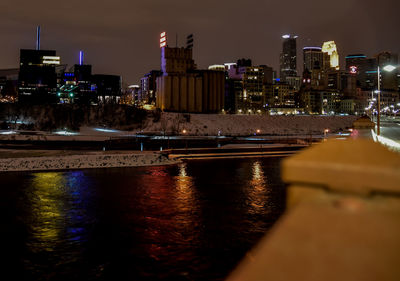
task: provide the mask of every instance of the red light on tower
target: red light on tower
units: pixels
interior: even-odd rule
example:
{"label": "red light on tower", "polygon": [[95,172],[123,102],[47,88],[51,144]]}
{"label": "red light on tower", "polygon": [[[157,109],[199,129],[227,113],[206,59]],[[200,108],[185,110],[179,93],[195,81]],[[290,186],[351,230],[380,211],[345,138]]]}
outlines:
{"label": "red light on tower", "polygon": [[161,34],[160,32],[160,48],[162,48],[166,46],[167,41],[167,37],[166,32],[162,32]]}

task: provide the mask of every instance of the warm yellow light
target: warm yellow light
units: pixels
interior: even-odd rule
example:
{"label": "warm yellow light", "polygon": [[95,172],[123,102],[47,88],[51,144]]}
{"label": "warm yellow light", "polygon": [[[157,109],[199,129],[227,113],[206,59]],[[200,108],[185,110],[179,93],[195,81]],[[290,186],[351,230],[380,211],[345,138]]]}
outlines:
{"label": "warm yellow light", "polygon": [[339,69],[339,55],[337,49],[337,47],[334,41],[326,41],[328,42],[324,42],[322,48],[322,52],[327,53],[330,57],[330,67],[337,69]]}

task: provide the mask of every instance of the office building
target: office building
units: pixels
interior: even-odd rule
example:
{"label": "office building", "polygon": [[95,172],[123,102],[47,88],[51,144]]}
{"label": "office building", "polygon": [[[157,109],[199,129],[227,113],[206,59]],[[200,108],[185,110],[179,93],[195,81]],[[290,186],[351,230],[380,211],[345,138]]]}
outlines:
{"label": "office building", "polygon": [[346,71],[355,77],[356,77],[356,83],[357,87],[363,90],[372,90],[376,89],[377,85],[377,62],[376,58],[368,58],[363,54],[354,54],[346,56]]}
{"label": "office building", "polygon": [[[385,71],[381,71],[381,88],[382,90],[391,91],[398,91],[398,80],[397,75],[398,73],[398,69],[394,69],[393,71],[389,72]],[[377,63],[382,70],[386,65],[398,66],[398,56],[399,55],[388,52],[381,52],[375,56]]]}
{"label": "office building", "polygon": [[225,106],[225,110],[233,113],[256,114],[262,113],[266,111],[266,105],[265,86],[273,84],[273,72],[272,68],[264,65],[258,66],[249,66],[250,60],[246,60],[245,64],[243,59],[238,61],[236,65],[230,68],[227,72],[228,76],[225,97],[227,98],[227,102]]}
{"label": "office building", "polygon": [[18,86],[18,79],[19,69],[15,68],[17,69],[0,69],[0,102],[14,102],[17,100]]}
{"label": "office building", "polygon": [[156,100],[157,84],[156,82],[158,77],[162,75],[162,71],[158,70],[152,70],[141,78],[140,89],[138,99],[138,101],[144,104],[150,104],[155,105]]}
{"label": "office building", "polygon": [[322,69],[323,67],[323,55],[322,48],[318,47],[304,47],[303,50],[303,63],[304,61],[303,67],[303,71],[307,70],[311,72],[315,69]]}
{"label": "office building", "polygon": [[18,98],[19,102],[38,103],[47,103],[56,101],[57,79],[56,66],[60,65],[60,57],[56,55],[56,51],[50,50],[36,50],[20,49],[20,69],[18,83]]}
{"label": "office building", "polygon": [[121,89],[122,81],[121,76],[115,75],[94,74],[96,75],[92,75],[93,90],[95,91],[98,104],[99,103],[118,103],[121,96]]}
{"label": "office building", "polygon": [[323,55],[323,69],[326,70],[330,69],[339,70],[339,53],[338,55],[337,47],[334,41],[328,41],[323,43],[322,49]]}
{"label": "office building", "polygon": [[296,42],[297,36],[285,35],[282,36],[283,39],[282,52],[280,56],[280,77],[283,82],[287,81],[286,80],[286,77],[293,77],[297,76],[297,49]]}
{"label": "office building", "polygon": [[283,111],[283,108],[295,108],[295,89],[287,83],[277,82],[273,84],[265,85],[265,89],[266,103],[267,110],[274,112],[278,112]]}

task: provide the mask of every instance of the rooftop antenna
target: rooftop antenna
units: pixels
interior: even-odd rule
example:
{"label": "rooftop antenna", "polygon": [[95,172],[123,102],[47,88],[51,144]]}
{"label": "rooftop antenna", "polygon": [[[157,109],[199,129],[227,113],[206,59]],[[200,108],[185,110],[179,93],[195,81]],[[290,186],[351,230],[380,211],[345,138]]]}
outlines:
{"label": "rooftop antenna", "polygon": [[37,26],[37,33],[36,46],[36,50],[40,50],[40,26]]}

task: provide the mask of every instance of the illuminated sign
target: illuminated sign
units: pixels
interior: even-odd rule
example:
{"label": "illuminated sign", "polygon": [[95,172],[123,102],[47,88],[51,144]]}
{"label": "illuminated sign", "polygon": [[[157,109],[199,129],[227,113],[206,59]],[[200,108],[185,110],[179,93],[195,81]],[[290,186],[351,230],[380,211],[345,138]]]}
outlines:
{"label": "illuminated sign", "polygon": [[165,47],[167,43],[167,39],[166,32],[162,32],[160,35],[160,48],[161,48]]}
{"label": "illuminated sign", "polygon": [[42,59],[43,60],[42,63],[45,64],[54,64],[59,65],[60,63],[60,57],[58,56],[43,56]]}
{"label": "illuminated sign", "polygon": [[357,66],[350,66],[350,73],[353,74],[357,74]]}
{"label": "illuminated sign", "polygon": [[55,64],[59,65],[60,63],[60,61],[52,60],[43,60],[43,64]]}
{"label": "illuminated sign", "polygon": [[58,56],[43,56],[43,60],[60,60],[60,57]]}

